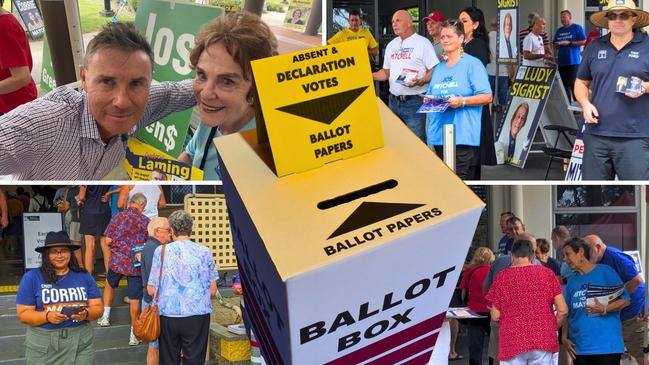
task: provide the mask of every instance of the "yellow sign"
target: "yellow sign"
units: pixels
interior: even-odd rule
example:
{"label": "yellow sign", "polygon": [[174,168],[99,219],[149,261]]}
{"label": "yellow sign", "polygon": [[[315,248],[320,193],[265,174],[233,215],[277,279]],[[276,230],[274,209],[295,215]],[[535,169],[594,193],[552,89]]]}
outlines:
{"label": "yellow sign", "polygon": [[282,176],[315,168],[330,162],[359,155],[383,146],[383,138],[369,61],[364,40],[346,42],[253,61],[252,65],[260,107],[257,113],[257,131],[260,143],[269,142],[277,175]]}
{"label": "yellow sign", "polygon": [[203,180],[203,171],[187,164],[176,160],[171,156],[150,146],[138,140],[137,138],[131,137],[128,141],[126,152],[125,167],[126,172],[131,180]]}

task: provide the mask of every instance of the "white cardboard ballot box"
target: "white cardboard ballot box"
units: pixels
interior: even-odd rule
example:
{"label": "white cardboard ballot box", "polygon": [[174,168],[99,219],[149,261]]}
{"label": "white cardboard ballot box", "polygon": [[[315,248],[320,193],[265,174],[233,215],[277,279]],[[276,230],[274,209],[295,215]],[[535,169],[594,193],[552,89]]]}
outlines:
{"label": "white cardboard ballot box", "polygon": [[383,147],[352,158],[331,162],[319,168],[278,178],[269,166],[272,162],[268,146],[258,145],[255,130],[214,139],[222,162],[223,182],[236,252],[244,289],[245,303],[268,364],[426,364],[433,348],[484,204],[464,183],[383,104],[378,102],[385,143]]}

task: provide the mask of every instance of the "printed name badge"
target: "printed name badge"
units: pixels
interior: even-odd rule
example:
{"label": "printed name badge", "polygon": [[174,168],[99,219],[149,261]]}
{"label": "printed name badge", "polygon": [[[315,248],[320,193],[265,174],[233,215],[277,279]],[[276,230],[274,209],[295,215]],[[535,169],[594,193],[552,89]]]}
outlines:
{"label": "printed name badge", "polygon": [[383,137],[367,50],[363,40],[351,41],[253,61],[252,66],[260,107],[257,111],[257,130],[259,143],[269,142],[277,176],[283,176],[319,167],[326,163],[359,155],[383,146]]}

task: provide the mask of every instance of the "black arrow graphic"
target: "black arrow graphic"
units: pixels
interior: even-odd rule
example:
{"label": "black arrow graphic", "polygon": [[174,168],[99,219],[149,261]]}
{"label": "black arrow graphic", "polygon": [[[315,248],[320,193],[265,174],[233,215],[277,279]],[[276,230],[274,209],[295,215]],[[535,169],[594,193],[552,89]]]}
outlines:
{"label": "black arrow graphic", "polygon": [[317,122],[329,125],[369,87],[365,86],[363,87],[342,92],[285,106],[277,108],[276,109],[284,112],[290,114],[313,120]]}
{"label": "black arrow graphic", "polygon": [[329,239],[389,218],[423,206],[426,204],[389,203],[375,202],[364,202],[327,238]]}

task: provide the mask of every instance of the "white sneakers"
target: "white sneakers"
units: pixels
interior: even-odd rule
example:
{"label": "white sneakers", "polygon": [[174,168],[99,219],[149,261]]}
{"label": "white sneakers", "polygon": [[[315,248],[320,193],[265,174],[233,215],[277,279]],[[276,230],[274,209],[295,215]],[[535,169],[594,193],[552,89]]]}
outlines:
{"label": "white sneakers", "polygon": [[132,346],[136,346],[140,344],[141,342],[133,333],[132,331],[130,334],[129,345]]}
{"label": "white sneakers", "polygon": [[108,317],[102,316],[101,318],[97,320],[97,325],[101,327],[108,327],[110,326],[110,322]]}

